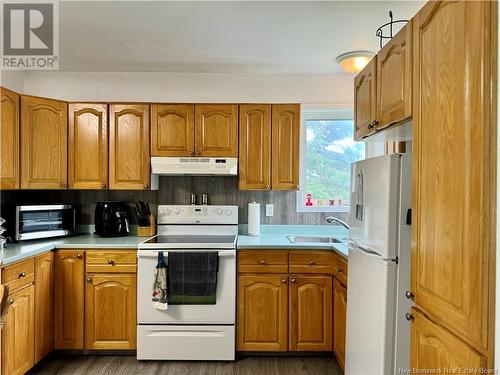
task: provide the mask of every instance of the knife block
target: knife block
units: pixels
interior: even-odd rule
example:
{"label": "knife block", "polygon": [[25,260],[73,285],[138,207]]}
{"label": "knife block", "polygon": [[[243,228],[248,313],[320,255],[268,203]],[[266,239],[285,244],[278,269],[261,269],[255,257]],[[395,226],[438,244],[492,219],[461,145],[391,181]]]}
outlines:
{"label": "knife block", "polygon": [[156,234],[156,230],[155,221],[153,214],[151,214],[150,217],[150,225],[148,226],[137,226],[137,236],[140,237],[150,237],[155,235]]}

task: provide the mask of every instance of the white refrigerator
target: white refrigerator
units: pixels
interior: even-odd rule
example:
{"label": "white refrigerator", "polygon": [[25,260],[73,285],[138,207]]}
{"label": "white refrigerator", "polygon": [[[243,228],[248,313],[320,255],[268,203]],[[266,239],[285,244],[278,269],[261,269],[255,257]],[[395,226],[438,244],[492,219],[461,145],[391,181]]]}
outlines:
{"label": "white refrigerator", "polygon": [[410,325],[405,316],[410,311],[411,300],[406,297],[410,284],[411,190],[411,154],[396,154],[370,158],[351,165],[351,206],[350,212],[347,311],[346,354],[345,375],[385,375],[400,374],[402,369],[409,369],[410,341]]}

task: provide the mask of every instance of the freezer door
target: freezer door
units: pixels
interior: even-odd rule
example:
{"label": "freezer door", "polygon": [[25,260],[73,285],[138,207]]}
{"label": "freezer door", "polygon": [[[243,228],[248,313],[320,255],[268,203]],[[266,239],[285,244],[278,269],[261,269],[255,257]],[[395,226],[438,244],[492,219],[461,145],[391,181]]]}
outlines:
{"label": "freezer door", "polygon": [[385,258],[397,258],[397,239],[399,215],[399,169],[401,155],[394,154],[367,159],[351,164],[351,181],[350,222],[349,239],[380,254]]}
{"label": "freezer door", "polygon": [[395,374],[394,365],[394,348],[396,292],[396,278],[397,266],[395,262],[382,260],[371,254],[367,254],[357,248],[349,247],[349,256],[346,347],[345,375],[386,375]]}

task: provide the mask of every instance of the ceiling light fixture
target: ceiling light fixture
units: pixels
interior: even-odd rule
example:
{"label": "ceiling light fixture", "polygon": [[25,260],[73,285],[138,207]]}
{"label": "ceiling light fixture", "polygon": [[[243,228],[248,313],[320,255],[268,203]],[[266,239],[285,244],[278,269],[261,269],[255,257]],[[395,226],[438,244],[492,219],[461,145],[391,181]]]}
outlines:
{"label": "ceiling light fixture", "polygon": [[340,66],[345,72],[350,73],[357,73],[361,71],[369,62],[375,54],[370,51],[352,51],[339,55],[336,60]]}

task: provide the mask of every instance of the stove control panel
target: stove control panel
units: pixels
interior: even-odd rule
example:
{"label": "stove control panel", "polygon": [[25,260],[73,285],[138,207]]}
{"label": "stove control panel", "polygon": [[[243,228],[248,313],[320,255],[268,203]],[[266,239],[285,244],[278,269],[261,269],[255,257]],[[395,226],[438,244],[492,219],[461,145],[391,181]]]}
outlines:
{"label": "stove control panel", "polygon": [[201,206],[197,205],[158,205],[158,224],[238,224],[238,206],[215,206],[205,205]]}

